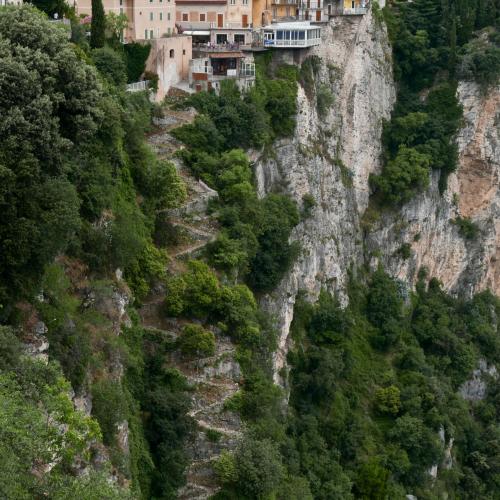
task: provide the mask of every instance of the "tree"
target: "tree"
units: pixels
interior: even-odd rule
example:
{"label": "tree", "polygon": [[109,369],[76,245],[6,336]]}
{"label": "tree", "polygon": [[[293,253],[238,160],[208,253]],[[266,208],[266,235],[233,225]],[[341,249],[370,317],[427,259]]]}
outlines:
{"label": "tree", "polygon": [[106,20],[102,0],[91,0],[91,6],[92,14],[91,29],[90,46],[93,48],[102,48],[105,42],[105,38]]}
{"label": "tree", "polygon": [[178,344],[183,354],[187,356],[209,357],[215,353],[215,337],[213,333],[204,329],[201,325],[194,324],[190,324],[185,326],[178,340]]}
{"label": "tree", "polygon": [[381,388],[376,391],[375,396],[375,401],[376,409],[381,413],[385,414],[396,415],[399,411],[401,403],[400,398],[400,391],[398,387],[392,385],[385,388]]}
{"label": "tree", "polygon": [[[74,167],[70,160],[76,149],[91,138],[97,129],[102,115],[99,104],[102,96],[95,70],[77,57],[64,32],[49,23],[45,17],[32,7],[25,6],[17,9],[2,9],[0,13],[0,62],[2,66],[2,78],[0,82],[0,213],[0,302],[4,302],[7,295],[14,296],[30,289],[39,277],[44,266],[60,252],[65,250],[80,226],[78,211],[80,203],[74,187],[68,178]],[[9,283],[9,292],[5,287]]]}
{"label": "tree", "polygon": [[371,180],[376,189],[380,191],[387,203],[397,205],[409,201],[415,193],[421,191],[429,185],[429,169],[431,161],[431,157],[426,154],[420,153],[415,149],[401,145],[395,159],[389,161],[381,174],[372,176]]}
{"label": "tree", "polygon": [[235,454],[235,461],[237,473],[236,487],[237,491],[251,498],[265,498],[270,496],[278,487],[283,477],[284,470],[279,453],[273,444],[269,440],[260,441],[250,438],[246,438],[240,445]]}
{"label": "tree", "polygon": [[106,32],[108,36],[115,44],[120,42],[122,37],[123,32],[128,26],[128,20],[127,16],[123,13],[117,14],[113,12],[109,12],[105,17],[106,23]]}
{"label": "tree", "polygon": [[119,53],[109,47],[103,47],[92,50],[92,57],[96,66],[99,71],[110,83],[119,87],[124,87],[127,79],[125,62]]}

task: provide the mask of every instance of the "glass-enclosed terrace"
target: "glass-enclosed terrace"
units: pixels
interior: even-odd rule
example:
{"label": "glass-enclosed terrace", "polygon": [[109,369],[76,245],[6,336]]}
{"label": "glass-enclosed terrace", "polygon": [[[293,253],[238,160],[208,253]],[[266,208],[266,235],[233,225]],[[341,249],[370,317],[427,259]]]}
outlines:
{"label": "glass-enclosed terrace", "polygon": [[298,48],[319,45],[321,41],[321,28],[317,25],[312,25],[307,22],[293,22],[291,23],[278,23],[266,26],[263,30],[264,32],[264,46],[268,47],[287,48]]}

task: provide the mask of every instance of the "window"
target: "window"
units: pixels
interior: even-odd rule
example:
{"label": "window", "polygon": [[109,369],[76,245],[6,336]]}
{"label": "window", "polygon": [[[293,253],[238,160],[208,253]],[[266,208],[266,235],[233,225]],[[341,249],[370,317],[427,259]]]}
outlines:
{"label": "window", "polygon": [[234,0],[230,0],[230,4],[233,5],[235,5],[236,1]]}
{"label": "window", "polygon": [[167,34],[170,35],[171,33],[171,29],[169,26],[167,29]]}
{"label": "window", "polygon": [[305,38],[305,31],[299,31],[299,38],[300,40],[304,40]]}
{"label": "window", "polygon": [[161,11],[159,14],[159,20],[162,21],[163,19],[163,14]]}
{"label": "window", "polygon": [[276,33],[276,38],[277,40],[281,40],[284,39],[284,34],[283,36],[284,32],[282,30],[278,30]]}
{"label": "window", "polygon": [[150,17],[149,15],[150,21],[152,21],[154,20],[154,13],[152,12],[150,12]]}
{"label": "window", "polygon": [[244,5],[248,5],[248,0],[242,0],[242,4]]}
{"label": "window", "polygon": [[171,16],[170,18],[170,13],[167,13],[167,20],[169,20],[170,22]]}
{"label": "window", "polygon": [[182,16],[182,21],[188,21],[189,19],[188,20],[188,15],[187,13],[183,13]]}
{"label": "window", "polygon": [[153,39],[154,37],[154,33],[152,29],[150,31],[150,38]]}
{"label": "window", "polygon": [[223,44],[227,43],[227,34],[217,34],[216,37],[216,43],[219,44]]}
{"label": "window", "polygon": [[234,37],[234,43],[240,44],[244,44],[245,42],[245,35],[243,34],[235,34]]}
{"label": "window", "polygon": [[172,58],[174,58],[175,54],[174,49],[170,49],[169,53],[169,57]]}
{"label": "window", "polygon": [[206,20],[206,14],[204,13],[200,13],[199,16],[199,21],[201,22],[205,22]]}
{"label": "window", "polygon": [[145,33],[145,39],[148,39],[148,31],[146,28]]}
{"label": "window", "polygon": [[123,7],[120,7],[120,14],[123,14]]}
{"label": "window", "polygon": [[122,6],[123,4],[123,0],[120,0],[119,5]]}
{"label": "window", "polygon": [[187,50],[183,49],[182,54],[185,55],[186,55],[186,51]]}

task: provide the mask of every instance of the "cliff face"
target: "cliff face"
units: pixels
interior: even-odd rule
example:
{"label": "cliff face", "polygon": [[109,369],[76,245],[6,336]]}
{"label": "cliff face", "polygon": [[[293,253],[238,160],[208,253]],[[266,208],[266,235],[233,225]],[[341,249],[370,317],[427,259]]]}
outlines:
{"label": "cliff face", "polygon": [[363,236],[360,219],[368,204],[369,193],[368,180],[370,173],[379,171],[380,163],[382,119],[388,119],[395,99],[395,90],[392,77],[391,53],[385,30],[370,13],[365,16],[335,18],[323,31],[323,43],[309,54],[321,57],[319,81],[330,89],[335,99],[334,103],[325,115],[321,116],[314,101],[299,87],[297,127],[294,137],[277,143],[274,158],[256,161],[256,174],[260,193],[266,193],[279,185],[300,203],[305,194],[312,195],[316,203],[311,215],[297,226],[292,239],[299,241],[302,249],[300,257],[275,292],[264,299],[264,306],[277,318],[280,331],[279,347],[275,360],[276,373],[284,366],[290,325],[296,296],[299,290],[305,290],[313,300],[324,286],[344,299],[349,270],[363,263]]}
{"label": "cliff face", "polygon": [[[500,192],[499,185],[500,163],[500,87],[484,95],[475,83],[460,83],[458,91],[464,110],[464,124],[457,138],[459,149],[459,168],[448,178],[448,188],[442,196],[438,190],[439,174],[433,172],[429,189],[396,212],[382,214],[379,220],[368,224],[363,215],[368,205],[370,173],[380,170],[382,120],[389,118],[395,98],[391,57],[386,31],[371,13],[363,17],[335,19],[324,31],[324,43],[311,53],[320,57],[322,62],[320,81],[328,86],[335,97],[335,103],[324,117],[319,116],[314,102],[299,88],[299,110],[295,137],[276,143],[275,158],[256,161],[256,175],[261,195],[279,186],[300,202],[304,194],[311,194],[317,203],[311,215],[296,228],[292,238],[300,242],[302,254],[275,292],[263,300],[264,306],[278,319],[280,341],[275,360],[276,375],[284,365],[289,340],[288,334],[297,292],[302,289],[314,301],[322,287],[336,293],[343,301],[349,270],[365,263],[375,268],[381,262],[389,273],[411,286],[416,281],[419,269],[425,265],[431,277],[438,277],[449,292],[469,295],[489,287],[494,293],[500,293],[500,267],[496,264],[500,254]],[[458,226],[452,223],[457,217],[470,218],[479,229],[477,237],[468,240],[461,234]],[[398,251],[404,243],[411,246],[410,258],[404,259]]]}
{"label": "cliff face", "polygon": [[[500,89],[496,88],[484,95],[475,83],[464,82],[459,85],[458,94],[464,109],[464,124],[457,138],[459,150],[459,165],[457,171],[449,177],[447,190],[442,197],[438,190],[438,175],[433,176],[430,189],[410,202],[396,215],[384,216],[367,238],[367,248],[379,255],[385,267],[395,276],[411,284],[415,281],[420,267],[425,266],[429,271],[429,275],[441,280],[445,288],[453,293],[469,295],[487,288],[498,294],[500,290],[500,271],[497,261],[500,256],[500,188],[499,184],[500,164],[500,130],[498,125],[500,116]],[[458,228],[452,221],[459,216],[471,219],[479,229],[478,236],[470,240],[463,237]],[[405,261],[393,255],[403,243],[410,243],[412,250],[410,258]],[[371,263],[375,264],[378,258],[371,257]]]}

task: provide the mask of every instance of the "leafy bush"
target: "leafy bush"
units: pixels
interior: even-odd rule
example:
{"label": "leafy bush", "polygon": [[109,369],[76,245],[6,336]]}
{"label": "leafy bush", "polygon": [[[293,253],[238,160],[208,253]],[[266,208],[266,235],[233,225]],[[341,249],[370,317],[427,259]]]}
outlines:
{"label": "leafy bush", "polygon": [[190,324],[185,326],[178,340],[178,344],[182,353],[186,356],[206,357],[211,356],[215,353],[215,337],[213,333],[204,329],[201,325],[194,324]]}
{"label": "leafy bush", "polygon": [[465,239],[470,240],[475,240],[479,232],[479,229],[476,223],[475,223],[468,218],[460,216],[451,221],[456,225],[460,233]]}
{"label": "leafy bush", "polygon": [[151,45],[133,42],[135,43],[128,43],[124,45],[124,49],[126,57],[127,81],[128,83],[137,82],[140,78],[144,71],[146,62],[151,49]]}
{"label": "leafy bush", "polygon": [[[114,381],[108,379],[104,379],[94,383],[92,387],[92,414],[99,423],[102,432],[104,444],[113,445],[117,430],[117,425],[125,420],[127,415],[127,406],[125,397],[120,382]],[[109,411],[111,407],[114,411]]]}
{"label": "leafy bush", "polygon": [[101,48],[95,49],[92,52],[92,58],[98,70],[111,84],[122,88],[126,82],[126,68],[125,63],[121,55],[114,50],[108,47]]}
{"label": "leafy bush", "polygon": [[316,102],[318,113],[320,117],[325,117],[328,113],[329,110],[335,101],[333,94],[329,87],[325,84],[320,84],[316,92]]}
{"label": "leafy bush", "polygon": [[497,82],[500,75],[500,45],[492,42],[498,38],[494,36],[488,37],[488,32],[484,32],[472,40],[461,49],[460,58],[457,72],[459,77],[466,80],[475,80],[484,88],[494,85]]}
{"label": "leafy bush", "polygon": [[390,204],[400,204],[409,201],[416,192],[421,191],[429,185],[429,169],[431,158],[427,154],[419,153],[416,149],[401,146],[395,158],[389,161],[380,175],[373,175],[369,178],[376,190],[380,191],[385,201]]}
{"label": "leafy bush", "polygon": [[392,385],[385,388],[381,388],[376,391],[375,396],[375,403],[377,411],[383,414],[397,415],[400,409],[401,402],[400,401],[400,391],[397,386]]}

